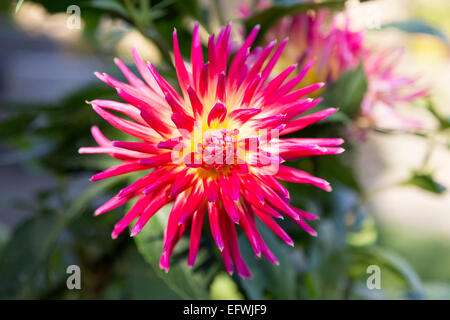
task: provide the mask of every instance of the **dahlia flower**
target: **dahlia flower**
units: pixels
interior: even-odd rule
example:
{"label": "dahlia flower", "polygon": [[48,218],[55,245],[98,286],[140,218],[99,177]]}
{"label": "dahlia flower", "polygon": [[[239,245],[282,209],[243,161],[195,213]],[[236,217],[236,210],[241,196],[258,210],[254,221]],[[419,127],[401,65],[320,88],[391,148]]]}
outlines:
{"label": "dahlia flower", "polygon": [[[133,49],[134,60],[143,80],[134,75],[118,58],[115,62],[129,83],[119,81],[106,74],[96,74],[99,79],[116,89],[118,94],[125,102],[94,100],[89,102],[98,114],[116,128],[137,139],[137,141],[109,141],[96,126],[92,128],[92,134],[99,146],[80,148],[79,153],[106,153],[122,162],[93,176],[91,180],[95,181],[136,171],[144,171],[143,176],[125,188],[95,211],[96,216],[122,205],[134,198],[136,202],[114,228],[111,236],[115,238],[135,220],[130,236],[136,236],[161,207],[173,202],[164,235],[160,267],[168,271],[170,257],[179,239],[190,229],[190,244],[187,264],[193,266],[197,255],[204,221],[207,217],[214,241],[220,251],[227,271],[231,274],[235,268],[241,277],[251,277],[250,272],[239,251],[236,224],[240,225],[257,257],[263,256],[273,263],[279,263],[262,238],[256,223],[258,219],[290,246],[294,242],[275,220],[287,216],[309,234],[317,234],[305,221],[317,218],[314,214],[290,206],[288,190],[278,180],[309,184],[328,191],[332,190],[328,182],[300,170],[285,166],[282,162],[309,156],[342,153],[342,139],[301,138],[278,138],[322,120],[337,110],[331,108],[297,117],[315,106],[320,100],[302,97],[321,87],[321,83],[294,90],[308,69],[290,80],[284,81],[297,68],[293,64],[274,78],[270,75],[286,44],[284,40],[277,46],[274,41],[261,50],[250,50],[259,28],[255,27],[229,63],[231,25],[221,29],[217,37],[210,35],[208,43],[208,60],[204,61],[197,23],[193,31],[190,65],[184,62],[180,52],[176,30],[173,34],[174,60],[180,93],[161,76],[152,64],[146,64]],[[128,119],[121,118],[109,111],[124,114]]]}
{"label": "dahlia flower", "polygon": [[281,39],[286,37],[290,38],[289,44],[286,49],[280,60],[281,67],[285,64],[290,64],[294,61],[299,64],[300,68],[312,60],[315,60],[314,65],[303,83],[312,83],[320,81],[324,81],[330,83],[336,80],[345,72],[358,66],[361,57],[364,51],[363,44],[364,35],[362,31],[355,32],[350,29],[348,18],[344,28],[340,28],[337,20],[335,16],[331,16],[329,10],[323,9],[316,12],[310,13],[303,13],[290,18],[284,18],[266,33],[266,39]]}
{"label": "dahlia flower", "polygon": [[277,67],[283,68],[294,62],[299,64],[299,72],[314,59],[315,63],[301,85],[306,85],[320,81],[330,84],[336,80],[344,73],[355,68],[362,62],[368,85],[367,91],[362,103],[359,118],[357,123],[367,127],[407,131],[420,129],[422,125],[420,121],[409,119],[401,115],[395,108],[399,102],[410,102],[415,99],[427,95],[427,91],[416,87],[413,79],[397,75],[394,68],[399,58],[394,50],[383,52],[371,50],[364,45],[365,35],[364,30],[354,30],[350,27],[351,21],[348,15],[344,15],[344,25],[340,24],[336,15],[330,16],[329,10],[324,9],[311,13],[303,13],[290,18],[284,18],[265,35],[268,42],[274,39],[290,38],[289,44],[281,57]]}

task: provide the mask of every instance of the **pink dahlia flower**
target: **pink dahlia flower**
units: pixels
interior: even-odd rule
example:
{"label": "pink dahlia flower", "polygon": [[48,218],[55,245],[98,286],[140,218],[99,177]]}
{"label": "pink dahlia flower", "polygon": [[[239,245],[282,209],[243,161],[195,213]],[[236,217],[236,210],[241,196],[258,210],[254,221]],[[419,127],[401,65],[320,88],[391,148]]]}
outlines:
{"label": "pink dahlia flower", "polygon": [[284,18],[267,33],[266,39],[282,39],[289,36],[289,44],[280,60],[280,63],[288,64],[295,62],[299,64],[299,70],[311,60],[315,61],[314,65],[304,82],[309,83],[321,81],[332,82],[336,80],[345,72],[358,66],[361,57],[364,51],[363,46],[364,35],[362,31],[356,32],[350,30],[349,19],[344,28],[340,28],[336,19],[327,9],[323,9],[316,12],[299,14],[291,18]]}
{"label": "pink dahlia flower", "polygon": [[401,102],[410,102],[418,98],[424,97],[428,95],[428,90],[417,87],[414,80],[410,78],[400,76],[395,73],[395,67],[402,55],[400,51],[391,50],[386,52],[372,53],[366,55],[364,61],[364,68],[368,78],[368,88],[361,105],[361,117],[369,121],[366,125],[375,126],[381,129],[405,131],[415,131],[420,129],[424,126],[421,121],[404,116],[395,110],[395,106]]}
{"label": "pink dahlia flower", "polygon": [[362,62],[368,84],[368,88],[361,107],[359,123],[369,127],[407,131],[420,129],[422,125],[420,121],[412,120],[401,115],[395,108],[399,102],[408,102],[427,95],[427,90],[420,89],[414,86],[415,80],[397,75],[394,68],[399,58],[393,51],[387,52],[379,52],[368,49],[364,43],[365,35],[363,30],[351,30],[350,25],[350,18],[346,15],[344,26],[340,26],[336,15],[332,16],[326,8],[312,13],[303,13],[290,18],[283,19],[266,34],[267,41],[289,37],[290,41],[279,61],[279,67],[283,68],[294,62],[299,63],[299,72],[312,60],[316,61],[301,85],[323,81],[329,84],[336,80],[344,73],[356,67]]}
{"label": "pink dahlia flower", "polygon": [[[144,175],[96,210],[97,216],[137,198],[136,203],[116,225],[111,237],[116,237],[135,220],[130,236],[138,234],[150,219],[162,207],[173,202],[164,236],[160,267],[168,271],[170,256],[179,239],[190,229],[189,266],[193,266],[198,252],[202,227],[207,216],[213,238],[222,256],[227,272],[232,273],[235,267],[241,277],[251,277],[250,272],[240,254],[235,224],[239,224],[247,237],[256,256],[263,256],[273,263],[278,263],[258,231],[256,222],[257,218],[290,246],[294,242],[275,220],[287,216],[312,236],[317,234],[304,220],[317,219],[315,215],[289,205],[289,192],[278,180],[310,184],[328,191],[332,190],[329,183],[300,170],[283,165],[284,161],[310,156],[342,153],[342,139],[298,138],[279,139],[279,137],[301,129],[325,118],[337,110],[332,108],[297,117],[315,106],[319,101],[302,97],[323,86],[318,84],[294,90],[307,70],[290,80],[285,80],[296,68],[292,65],[275,77],[269,77],[286,44],[285,40],[278,46],[273,42],[255,53],[249,50],[260,27],[255,27],[229,63],[231,26],[222,29],[217,37],[211,35],[208,42],[208,61],[204,62],[197,24],[194,29],[190,65],[184,62],[180,53],[176,31],[173,32],[174,62],[181,94],[159,75],[154,66],[146,63],[133,51],[135,62],[143,80],[135,76],[119,59],[114,60],[130,83],[119,81],[106,74],[96,74],[99,79],[115,88],[124,102],[97,100],[89,102],[97,113],[116,128],[139,140],[137,141],[110,141],[94,126],[91,131],[99,147],[80,148],[80,153],[105,153],[123,162],[95,175],[90,180],[95,181],[135,171],[145,171]],[[119,117],[108,111],[124,114],[128,119]]]}

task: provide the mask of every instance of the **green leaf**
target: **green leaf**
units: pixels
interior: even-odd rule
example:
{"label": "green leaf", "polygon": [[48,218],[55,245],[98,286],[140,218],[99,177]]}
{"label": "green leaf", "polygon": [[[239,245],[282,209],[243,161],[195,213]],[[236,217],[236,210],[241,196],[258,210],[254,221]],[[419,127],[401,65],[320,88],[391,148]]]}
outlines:
{"label": "green leaf", "polygon": [[408,296],[412,298],[419,299],[424,298],[425,294],[422,282],[414,270],[409,264],[408,262],[398,255],[384,248],[373,246],[375,247],[354,248],[351,253],[355,263],[361,263],[363,267],[362,272],[363,277],[367,276],[365,268],[370,265],[376,265],[380,267],[382,274],[385,268],[404,281],[408,289]]}
{"label": "green leaf", "polygon": [[176,299],[180,299],[166,284],[163,280],[158,277],[148,265],[140,254],[135,246],[130,246],[120,259],[116,261],[114,274],[114,278],[110,280],[102,293],[101,299],[117,300],[150,299],[166,299],[171,300]]}
{"label": "green leaf", "polygon": [[278,299],[295,299],[297,292],[296,272],[289,251],[294,250],[279,240],[263,225],[259,223],[259,229],[263,238],[267,245],[279,261],[280,265],[275,265],[271,263],[264,258],[256,259],[248,240],[244,234],[239,237],[239,243],[242,254],[253,274],[253,279],[239,279],[242,286],[249,299],[262,299],[267,298],[264,293],[269,292],[269,298]]}
{"label": "green leaf", "polygon": [[[187,265],[187,257],[186,253],[189,245],[189,238],[182,238],[177,245],[172,256],[170,270],[168,273],[160,269],[159,262],[163,246],[163,234],[169,215],[171,209],[171,205],[167,205],[158,211],[150,220],[140,233],[139,235],[135,236],[135,241],[140,252],[144,258],[153,268],[157,275],[163,279],[169,286],[172,290],[185,299],[210,299],[210,285],[217,270],[214,266],[200,270],[201,267],[195,267],[191,269]],[[209,252],[204,248],[200,247],[196,262],[196,266],[206,265],[210,257]]]}
{"label": "green leaf", "polygon": [[18,227],[11,236],[9,241],[1,252],[0,261],[0,297],[9,299],[16,298],[31,298],[36,297],[36,295],[42,287],[43,283],[42,273],[46,266],[53,247],[60,234],[70,221],[82,213],[86,208],[92,199],[105,190],[109,186],[119,181],[118,178],[104,181],[95,184],[74,200],[72,205],[63,212],[34,217],[30,218]]}
{"label": "green leaf", "polygon": [[128,12],[125,8],[120,2],[112,0],[94,0],[88,3],[91,7],[109,11],[114,12],[121,15],[123,17],[128,19],[130,18]]}
{"label": "green leaf", "polygon": [[10,235],[10,231],[8,227],[2,223],[0,223],[0,257],[1,255],[1,251],[9,239]]}
{"label": "green leaf", "polygon": [[348,150],[345,154],[338,156],[329,156],[319,157],[316,161],[320,174],[318,175],[327,180],[333,181],[338,181],[350,188],[357,191],[361,190],[359,183],[355,175],[355,171],[352,165],[351,159],[354,155],[355,150]]}
{"label": "green leaf", "polygon": [[407,180],[402,183],[404,185],[411,185],[416,186],[422,189],[433,193],[440,194],[444,193],[446,191],[446,187],[442,185],[435,181],[432,175],[428,173],[415,172],[411,178]]}
{"label": "green leaf", "polygon": [[280,19],[286,16],[290,16],[311,10],[315,10],[323,8],[342,9],[345,4],[345,0],[329,0],[318,3],[311,2],[285,1],[279,1],[272,6],[262,11],[256,13],[250,17],[244,20],[244,22],[247,32],[251,32],[252,27],[259,24],[261,28],[257,39],[261,39],[268,29],[276,23]]}
{"label": "green leaf", "polygon": [[2,157],[2,163],[21,162],[30,162],[53,173],[63,173],[86,170],[85,164],[89,159],[100,158],[106,159],[105,155],[88,157],[77,154],[77,149],[82,146],[93,145],[93,140],[89,130],[92,125],[98,125],[105,135],[120,140],[122,133],[107,124],[103,119],[99,119],[85,101],[97,98],[113,98],[110,88],[95,84],[89,84],[64,98],[53,105],[43,104],[10,104],[4,106],[4,119],[0,120],[0,136],[2,141],[16,149],[8,157]]}
{"label": "green leaf", "polygon": [[364,217],[366,218],[362,221],[362,225],[360,229],[354,232],[347,233],[347,242],[352,246],[356,247],[360,247],[367,246],[375,244],[378,236],[374,219],[371,217]]}
{"label": "green leaf", "polygon": [[437,111],[435,106],[431,99],[428,99],[426,106],[427,108],[430,112],[436,119],[439,122],[440,130],[445,130],[450,128],[450,117],[445,117],[443,116]]}
{"label": "green leaf", "polygon": [[242,294],[239,290],[237,286],[236,281],[235,283],[229,274],[222,272],[217,275],[214,279],[213,283],[211,285],[211,299],[216,300],[242,300],[243,298]]}
{"label": "green leaf", "polygon": [[336,81],[327,88],[323,95],[323,101],[321,105],[331,106],[339,108],[343,113],[352,118],[359,112],[361,104],[366,92],[367,86],[366,76],[362,65],[359,65],[358,67],[345,73]]}
{"label": "green leaf", "polygon": [[381,27],[382,29],[391,28],[395,28],[408,33],[413,33],[426,34],[437,37],[444,41],[444,42],[448,43],[448,39],[446,35],[440,30],[432,26],[425,21],[418,19],[413,19],[399,22],[394,22],[386,24]]}

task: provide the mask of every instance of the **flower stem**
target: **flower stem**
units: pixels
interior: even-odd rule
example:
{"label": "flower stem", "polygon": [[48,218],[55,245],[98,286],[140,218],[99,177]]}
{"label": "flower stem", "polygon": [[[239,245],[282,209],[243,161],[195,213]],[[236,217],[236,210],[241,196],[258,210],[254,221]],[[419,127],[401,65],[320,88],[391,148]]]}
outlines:
{"label": "flower stem", "polygon": [[124,0],[126,8],[130,15],[132,23],[141,34],[145,37],[151,40],[157,47],[161,53],[163,60],[170,66],[172,66],[172,62],[170,58],[170,48],[164,39],[158,31],[155,26],[151,18],[151,10],[150,5],[148,0],[141,0],[141,9],[140,16],[136,11],[136,9],[131,0]]}

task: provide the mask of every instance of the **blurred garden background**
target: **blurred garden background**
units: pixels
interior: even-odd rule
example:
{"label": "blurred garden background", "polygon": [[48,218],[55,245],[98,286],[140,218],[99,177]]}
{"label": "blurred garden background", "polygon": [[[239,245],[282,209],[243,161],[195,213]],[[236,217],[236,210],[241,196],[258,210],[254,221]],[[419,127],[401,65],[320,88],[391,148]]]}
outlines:
{"label": "blurred garden background", "polygon": [[[450,194],[447,190],[450,185],[450,2],[446,0],[402,0],[344,1],[323,1],[337,14],[345,8],[358,26],[367,29],[367,45],[378,49],[401,48],[404,54],[396,67],[399,73],[414,77],[419,84],[430,91],[429,97],[397,106],[401,111],[423,122],[423,129],[413,132],[370,129],[361,140],[349,138],[345,154],[338,156],[325,156],[316,162],[303,159],[299,166],[315,169],[332,183],[334,191],[326,195],[302,186],[290,186],[292,202],[301,204],[322,218],[313,223],[319,237],[311,237],[288,223],[282,225],[295,240],[295,248],[286,246],[269,234],[265,235],[281,263],[278,267],[253,259],[249,244],[242,240],[242,252],[254,274],[254,280],[244,280],[227,274],[208,242],[201,244],[205,255],[211,255],[200,267],[188,270],[182,251],[176,256],[173,269],[167,274],[157,268],[162,241],[124,235],[113,241],[110,234],[115,222],[124,214],[124,208],[93,218],[93,211],[125,183],[124,178],[93,183],[88,178],[113,163],[107,156],[82,156],[77,153],[78,147],[94,145],[89,130],[95,124],[112,137],[119,133],[94,113],[84,101],[96,98],[116,99],[114,90],[97,80],[93,73],[99,71],[121,77],[112,60],[118,56],[134,70],[130,47],[136,47],[144,59],[157,65],[161,73],[170,78],[174,76],[171,60],[171,34],[175,26],[182,41],[182,52],[187,58],[194,21],[199,21],[205,33],[217,31],[223,22],[232,21],[237,38],[249,31],[244,27],[255,22],[268,25],[267,16],[259,13],[267,9],[272,18],[292,15],[300,1],[147,0],[26,0],[0,3],[0,12],[0,231],[0,298],[5,299],[384,299],[450,299]],[[68,290],[66,267],[79,264],[82,272],[82,290]],[[366,285],[368,265],[379,265],[382,273],[382,289],[370,291]],[[339,108],[342,97],[356,95],[355,88],[344,81],[340,97],[329,100]],[[81,28],[68,28],[75,10],[73,4],[80,8]],[[332,126],[344,126],[328,122],[312,130],[335,132]],[[159,226],[150,224],[145,228],[157,230]]]}

